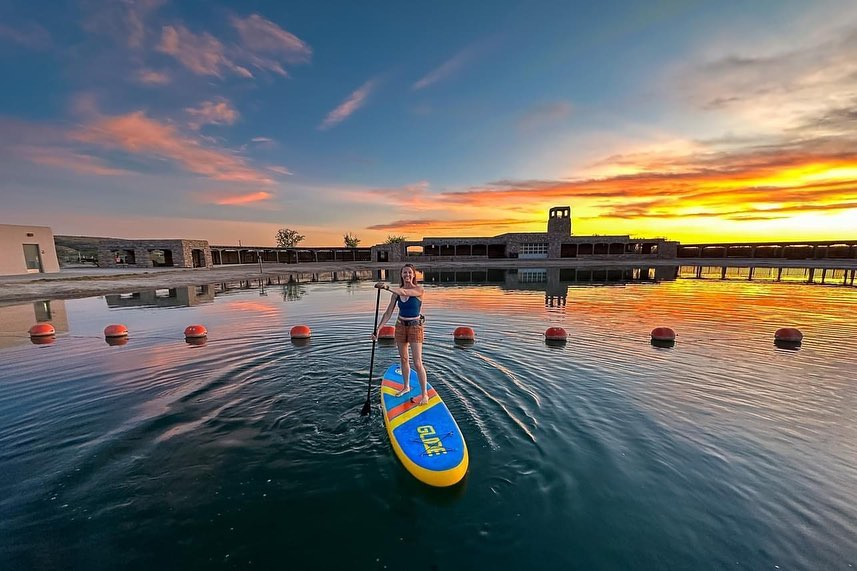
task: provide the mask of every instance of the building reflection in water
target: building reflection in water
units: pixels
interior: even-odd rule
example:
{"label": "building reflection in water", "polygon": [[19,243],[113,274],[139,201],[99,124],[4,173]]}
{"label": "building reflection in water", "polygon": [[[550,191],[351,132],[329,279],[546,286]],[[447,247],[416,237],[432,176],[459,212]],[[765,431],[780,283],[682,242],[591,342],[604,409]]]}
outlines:
{"label": "building reflection in water", "polygon": [[54,326],[57,334],[69,332],[69,326],[65,303],[63,300],[43,300],[31,303],[0,307],[0,348],[6,348],[31,343],[28,333],[30,327],[38,323],[49,323]]}
{"label": "building reflection in water", "polygon": [[569,285],[618,285],[630,283],[656,282],[676,280],[678,266],[664,266],[662,267],[592,267],[491,269],[477,270],[433,270],[424,272],[422,278],[425,284],[449,285],[470,283],[487,284],[498,284],[502,289],[524,291],[545,291],[545,305],[551,307],[563,307],[567,304],[568,289]]}
{"label": "building reflection in water", "polygon": [[155,307],[189,307],[212,302],[215,297],[215,285],[203,285],[201,286],[191,286],[150,290],[140,292],[106,295],[105,299],[109,308]]}

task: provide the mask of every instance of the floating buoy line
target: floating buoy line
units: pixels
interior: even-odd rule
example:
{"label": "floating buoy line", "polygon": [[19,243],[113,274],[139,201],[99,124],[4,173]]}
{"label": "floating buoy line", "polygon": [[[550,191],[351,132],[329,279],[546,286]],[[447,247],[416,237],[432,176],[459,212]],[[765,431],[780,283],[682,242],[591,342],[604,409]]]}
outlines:
{"label": "floating buoy line", "polygon": [[[800,329],[793,327],[782,327],[775,331],[773,338],[775,347],[794,350],[801,346],[804,336]],[[55,327],[48,322],[34,324],[27,332],[32,343],[38,345],[45,345],[55,343],[57,335]],[[131,335],[128,327],[123,324],[109,324],[103,330],[104,339],[108,345],[115,346],[127,345]],[[664,326],[659,326],[651,330],[650,337],[651,345],[667,349],[676,345],[678,335],[674,329]],[[201,324],[190,324],[183,330],[183,338],[190,346],[204,346],[209,340],[207,328]],[[569,332],[561,326],[550,326],[543,333],[545,344],[552,346],[563,346],[569,341]],[[457,346],[468,346],[475,344],[477,335],[473,327],[467,326],[458,326],[453,330],[452,335]],[[312,328],[305,324],[291,326],[288,337],[297,345],[306,344],[313,336]],[[395,339],[395,326],[381,326],[378,331],[378,340],[389,341]],[[706,340],[715,341],[745,340],[745,337],[729,337],[720,336],[708,338],[698,338],[694,341]],[[91,338],[94,336],[78,335],[63,335],[64,338]],[[164,339],[175,339],[168,336],[147,336],[147,338]],[[0,335],[0,337],[20,337],[17,335]],[[224,341],[230,338],[219,338]]]}

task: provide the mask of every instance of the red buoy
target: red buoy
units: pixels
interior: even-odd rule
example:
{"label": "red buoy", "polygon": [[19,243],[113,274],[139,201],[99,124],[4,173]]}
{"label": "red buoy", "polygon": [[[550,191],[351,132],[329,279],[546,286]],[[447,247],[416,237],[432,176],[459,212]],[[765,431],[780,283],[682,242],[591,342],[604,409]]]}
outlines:
{"label": "red buoy", "polygon": [[46,337],[55,335],[55,330],[54,326],[49,323],[38,323],[29,328],[29,335],[32,337]]}
{"label": "red buoy", "polygon": [[311,330],[308,326],[304,325],[297,325],[292,327],[290,331],[290,337],[293,339],[309,339],[311,336]]}
{"label": "red buoy", "polygon": [[378,332],[378,339],[395,339],[395,326],[382,326]]}
{"label": "red buoy", "polygon": [[184,334],[187,339],[196,339],[203,338],[207,336],[207,329],[202,325],[194,324],[196,325],[190,325],[184,329]]}
{"label": "red buoy", "polygon": [[37,345],[45,345],[54,343],[56,339],[54,335],[44,335],[42,336],[31,336],[30,339],[32,344]]}
{"label": "red buoy", "polygon": [[106,343],[111,346],[122,346],[128,344],[128,336],[126,335],[124,336],[105,337]]}
{"label": "red buoy", "polygon": [[549,327],[545,332],[545,339],[549,341],[566,341],[568,337],[567,333],[565,329],[561,327]]}
{"label": "red buoy", "polygon": [[475,341],[475,333],[473,329],[469,327],[464,326],[460,326],[455,329],[453,334],[456,341]]}
{"label": "red buoy", "polygon": [[106,338],[126,337],[128,334],[128,330],[126,326],[122,324],[113,324],[107,326],[104,330],[104,334]]}
{"label": "red buoy", "polygon": [[775,342],[797,344],[801,344],[803,337],[803,333],[798,329],[789,327],[787,328],[780,328],[775,333]]}
{"label": "red buoy", "polygon": [[671,328],[665,327],[658,327],[652,330],[651,335],[652,340],[659,341],[675,341],[676,334]]}

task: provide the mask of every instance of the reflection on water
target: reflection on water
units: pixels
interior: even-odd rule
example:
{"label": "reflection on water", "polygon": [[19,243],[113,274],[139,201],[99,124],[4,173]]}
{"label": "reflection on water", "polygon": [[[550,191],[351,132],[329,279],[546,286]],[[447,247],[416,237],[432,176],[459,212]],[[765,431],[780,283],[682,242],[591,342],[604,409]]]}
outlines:
{"label": "reflection on water", "polygon": [[569,285],[616,285],[632,283],[655,283],[676,278],[677,267],[662,267],[652,268],[636,267],[538,268],[492,269],[470,270],[429,270],[422,273],[422,279],[425,284],[454,285],[475,283],[484,284],[497,284],[505,290],[545,291],[545,305],[551,307],[560,307],[567,304]]}
{"label": "reflection on water", "polygon": [[[0,307],[0,349],[32,343],[27,331],[36,323],[51,323],[58,334],[67,333],[69,329],[69,324],[65,302],[61,300],[41,301],[17,305]],[[32,342],[36,344],[49,344],[53,342],[53,337],[40,338],[34,338]]]}
{"label": "reflection on water", "polygon": [[715,266],[694,265],[692,266],[679,266],[678,271],[678,277],[684,278],[735,280],[787,282],[826,285],[841,285],[854,286],[857,275],[857,270],[845,268],[745,267]]}
{"label": "reflection on water", "polygon": [[[427,490],[404,470],[391,450],[377,406],[379,373],[398,357],[394,344],[376,344],[372,416],[359,416],[368,385],[377,275],[326,281],[314,274],[212,286],[213,300],[191,304],[192,293],[162,291],[127,299],[147,304],[120,305],[97,298],[0,308],[0,322],[24,342],[0,348],[0,558],[3,568],[140,569],[163,566],[187,569],[283,567],[285,552],[289,568],[431,568],[570,569],[845,569],[857,564],[857,387],[852,376],[857,364],[857,289],[759,280],[727,272],[727,279],[693,279],[611,268],[573,275],[549,269],[483,274],[476,272],[426,273],[426,365],[429,377],[459,423],[472,456],[465,484],[450,490]],[[44,318],[65,323],[53,344],[36,347],[26,339],[27,327]],[[798,326],[805,336],[799,351],[773,344],[775,329]],[[103,327],[120,319],[132,333],[121,346],[105,344]],[[656,325],[674,328],[678,341],[669,349],[651,345],[649,333]],[[189,323],[205,324],[209,338],[202,344],[188,344],[182,332]],[[289,340],[288,330],[296,324],[309,324],[314,336],[302,345]],[[545,344],[544,331],[553,325],[569,332],[566,344]],[[476,342],[456,345],[451,334],[458,326],[474,327]],[[544,303],[549,293],[564,296],[561,305]],[[160,305],[181,298],[187,305]]]}
{"label": "reflection on water", "polygon": [[140,292],[106,295],[105,300],[108,306],[112,308],[148,307],[189,307],[204,303],[211,303],[215,297],[215,285],[203,285],[201,286],[192,286],[149,290]]}

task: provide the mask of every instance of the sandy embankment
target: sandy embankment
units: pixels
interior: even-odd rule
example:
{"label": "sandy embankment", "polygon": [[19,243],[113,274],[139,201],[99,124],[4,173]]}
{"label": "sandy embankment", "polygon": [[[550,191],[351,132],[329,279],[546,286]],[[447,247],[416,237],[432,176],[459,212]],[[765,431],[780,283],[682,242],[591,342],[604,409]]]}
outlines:
{"label": "sandy embankment", "polygon": [[[344,273],[369,270],[397,270],[401,263],[337,262],[333,263],[264,264],[260,275],[259,265],[253,264],[215,267],[211,269],[159,268],[155,269],[67,268],[58,273],[0,276],[0,305],[50,299],[69,299],[116,293],[134,292],[155,289],[234,282],[294,274],[313,274],[329,272]],[[657,267],[682,266],[777,267],[811,267],[818,268],[857,269],[857,260],[705,259],[597,260],[530,260],[501,259],[497,260],[442,261],[417,263],[418,269],[456,269],[582,267]]]}

